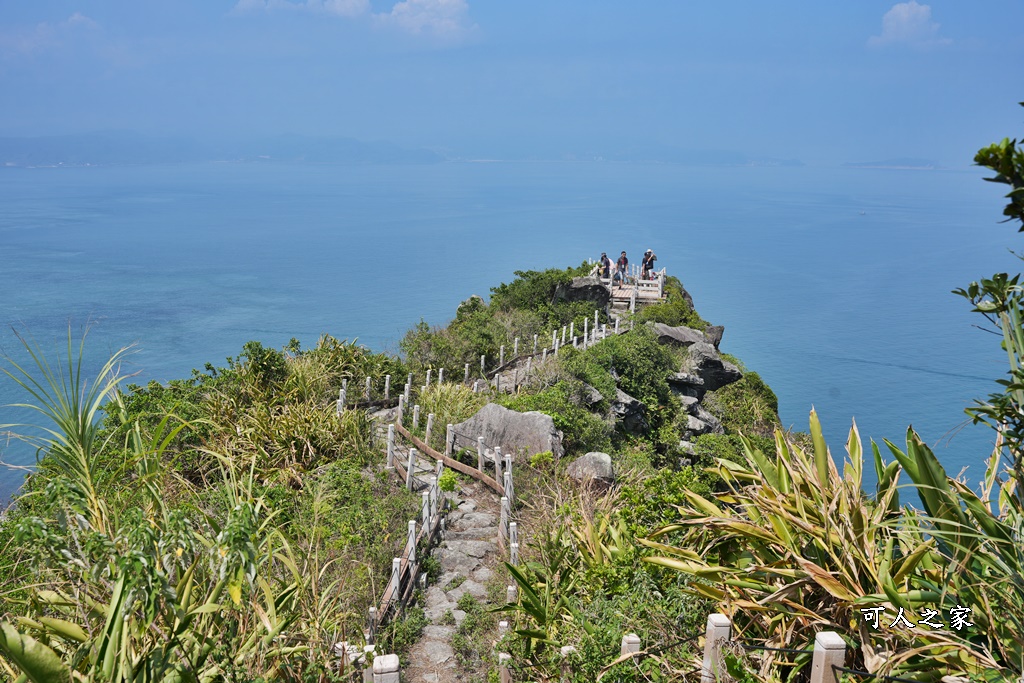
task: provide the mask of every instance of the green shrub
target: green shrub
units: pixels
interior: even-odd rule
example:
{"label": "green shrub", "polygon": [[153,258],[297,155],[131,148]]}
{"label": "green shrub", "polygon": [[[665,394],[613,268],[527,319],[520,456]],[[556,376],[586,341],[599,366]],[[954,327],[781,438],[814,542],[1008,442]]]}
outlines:
{"label": "green shrub", "polygon": [[729,433],[742,433],[748,436],[770,437],[780,424],[778,413],[778,399],[774,393],[756,372],[747,371],[740,380],[707,394],[704,403],[707,408],[722,420],[722,424]]}
{"label": "green shrub", "polygon": [[672,326],[684,326],[703,331],[709,324],[701,318],[683,295],[683,286],[676,277],[668,276],[665,285],[666,300],[662,302],[645,306],[636,313],[635,318],[636,323],[656,322]]}
{"label": "green shrub", "polygon": [[567,453],[582,453],[598,450],[608,450],[611,444],[610,437],[612,429],[611,425],[579,405],[582,384],[562,381],[536,394],[524,394],[499,398],[499,402],[511,409],[523,412],[535,410],[549,415],[553,418],[556,428],[563,432],[563,445]]}

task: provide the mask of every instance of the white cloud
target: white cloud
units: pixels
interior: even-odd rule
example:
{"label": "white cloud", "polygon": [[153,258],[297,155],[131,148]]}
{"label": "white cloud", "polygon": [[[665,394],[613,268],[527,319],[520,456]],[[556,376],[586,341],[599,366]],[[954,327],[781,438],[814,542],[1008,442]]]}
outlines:
{"label": "white cloud", "polygon": [[0,33],[0,53],[30,55],[57,48],[74,38],[76,34],[98,30],[100,26],[96,21],[80,13],[76,12],[63,21],[54,23],[50,22],[42,22],[33,27],[4,33]]}
{"label": "white cloud", "polygon": [[459,39],[476,28],[468,18],[468,3],[464,0],[405,0],[395,4],[389,13],[380,13],[376,15],[377,20],[387,25],[395,26],[410,33],[429,35],[445,39]]}
{"label": "white cloud", "polygon": [[260,11],[286,10],[301,11],[345,17],[357,17],[368,13],[370,7],[369,0],[307,0],[303,1],[285,0],[239,0],[232,11],[239,14]]}
{"label": "white cloud", "polygon": [[331,15],[348,18],[368,16],[378,25],[396,29],[406,33],[425,36],[447,42],[460,40],[478,28],[468,18],[469,7],[467,0],[399,0],[387,11],[375,13],[371,11],[370,0],[237,0],[232,14],[244,14],[258,12],[293,11]]}
{"label": "white cloud", "polygon": [[895,4],[883,17],[881,35],[869,37],[868,46],[879,47],[887,45],[907,45],[919,48],[939,47],[950,44],[952,40],[939,36],[940,25],[932,21],[931,6],[919,4],[914,0],[908,2]]}

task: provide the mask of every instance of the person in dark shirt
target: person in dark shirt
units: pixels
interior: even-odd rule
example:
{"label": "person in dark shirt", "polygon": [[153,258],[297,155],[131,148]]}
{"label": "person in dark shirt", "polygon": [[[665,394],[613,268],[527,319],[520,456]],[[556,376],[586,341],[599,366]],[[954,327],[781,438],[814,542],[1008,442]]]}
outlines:
{"label": "person in dark shirt", "polygon": [[616,263],[616,267],[615,280],[619,282],[621,286],[625,284],[627,273],[628,275],[628,259],[625,251],[622,251],[620,256]]}
{"label": "person in dark shirt", "polygon": [[651,278],[651,274],[654,269],[654,263],[656,260],[656,255],[649,248],[645,253],[642,262],[642,278],[646,280]]}
{"label": "person in dark shirt", "polygon": [[609,258],[605,252],[602,252],[601,257],[599,262],[601,267],[600,272],[602,278],[607,278],[611,277],[611,268],[612,264]]}

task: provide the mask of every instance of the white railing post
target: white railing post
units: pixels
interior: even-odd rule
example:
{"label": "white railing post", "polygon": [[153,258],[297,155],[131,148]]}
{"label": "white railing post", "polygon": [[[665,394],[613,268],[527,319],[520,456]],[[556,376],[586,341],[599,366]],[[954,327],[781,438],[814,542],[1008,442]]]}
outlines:
{"label": "white railing post", "polygon": [[558,339],[557,334],[557,330],[553,330],[552,333],[552,342],[551,347],[553,350],[556,348]]}
{"label": "white railing post", "polygon": [[505,345],[501,345],[499,353],[499,366],[504,366],[505,362]]}
{"label": "white railing post", "polygon": [[726,615],[719,613],[713,613],[708,616],[706,631],[705,649],[701,671],[701,683],[715,683],[720,679],[720,674],[725,672],[722,648],[729,640],[731,636],[731,622]]}
{"label": "white railing post", "polygon": [[437,515],[439,492],[438,484],[437,483],[438,477],[433,475],[430,479],[430,487],[429,489],[430,493],[431,519],[433,520]]}
{"label": "white railing post", "polygon": [[575,336],[574,325],[574,321],[571,321],[569,325],[569,332],[568,336],[574,338]]}
{"label": "white railing post", "polygon": [[415,404],[413,410],[413,416],[412,427],[414,430],[418,428],[420,418],[420,414],[421,410],[419,404]]}
{"label": "white railing post", "polygon": [[412,491],[414,487],[414,469],[416,461],[416,448],[410,448],[409,450],[407,476],[407,490]]}
{"label": "white railing post", "polygon": [[514,544],[518,544],[518,527],[517,522],[509,522],[509,533],[510,543]]}
{"label": "white railing post", "polygon": [[401,425],[403,424],[404,420],[405,398],[404,394],[399,394],[398,403],[396,414],[396,418],[395,423]]}
{"label": "white railing post", "polygon": [[390,400],[391,375],[389,374],[385,376],[384,398],[385,402]]}
{"label": "white railing post", "polygon": [[408,520],[408,539],[407,543],[409,548],[408,562],[411,570],[416,561],[416,524],[415,520]]}
{"label": "white railing post", "polygon": [[517,603],[518,599],[518,591],[516,585],[508,585],[506,589],[506,602],[513,604]]}
{"label": "white railing post", "polygon": [[503,483],[505,490],[506,497],[509,499],[510,503],[514,503],[514,492],[511,472],[505,471],[503,478]]}
{"label": "white railing post", "polygon": [[[404,396],[406,404],[410,403],[411,399],[411,381],[405,384],[404,391]],[[410,376],[411,378],[411,373]]]}
{"label": "white railing post", "polygon": [[473,393],[479,393],[479,380],[475,380],[473,386]]}
{"label": "white railing post", "polygon": [[394,424],[388,425],[387,442],[387,454],[386,469],[390,470],[394,470],[395,435],[395,428]]}
{"label": "white railing post", "polygon": [[617,336],[619,333],[619,324],[620,322],[618,318],[616,318],[615,323],[614,332]]}
{"label": "white railing post", "polygon": [[584,328],[582,340],[583,340],[583,348],[586,349],[588,340],[589,332],[589,318],[584,318]]}
{"label": "white railing post", "polygon": [[620,649],[620,655],[634,654],[640,652],[640,639],[638,635],[634,633],[629,633],[622,637]]}
{"label": "white railing post", "polygon": [[431,381],[432,373],[432,369],[428,369],[426,372],[426,379],[425,386],[429,388]]}
{"label": "white railing post", "polygon": [[501,388],[501,378],[500,374],[496,374],[494,378],[495,392],[500,394]]}
{"label": "white railing post", "polygon": [[423,491],[422,496],[422,501],[421,518],[423,527],[428,534],[432,528],[433,524],[430,514],[430,496],[428,491]]}
{"label": "white railing post", "polygon": [[478,468],[478,472],[479,471],[483,472],[484,468],[484,440],[483,436],[479,436],[477,439]]}
{"label": "white railing post", "polygon": [[602,322],[601,327],[601,333],[602,339],[607,338],[607,324]]}
{"label": "white railing post", "polygon": [[485,367],[485,360],[486,356],[485,355],[481,355],[480,360],[480,366],[481,374],[484,375],[486,374]]}
{"label": "white railing post", "polygon": [[561,329],[561,333],[560,344],[563,345],[565,344],[567,329],[567,328],[564,324]]}
{"label": "white railing post", "polygon": [[464,383],[467,383],[469,378],[469,372],[470,364],[466,362],[464,369]]}
{"label": "white railing post", "polygon": [[400,599],[401,593],[400,579],[401,569],[401,558],[393,557],[391,584],[393,588],[392,595],[391,594],[392,600]]}
{"label": "white railing post", "polygon": [[495,472],[495,478],[496,482],[501,483],[503,478],[502,473],[502,461],[501,450],[499,446],[495,446],[493,453]]}
{"label": "white railing post", "polygon": [[429,413],[427,419],[425,433],[425,437],[424,441],[428,447],[431,445],[431,439],[434,421],[435,417],[434,413]]}
{"label": "white railing post", "polygon": [[510,513],[509,499],[503,495],[501,499],[499,532],[502,543],[508,539],[508,528]]}
{"label": "white railing post", "polygon": [[532,356],[531,356],[527,358],[526,374],[529,376],[532,366]]}
{"label": "white railing post", "polygon": [[519,544],[513,541],[510,545],[510,564],[515,565],[519,565]]}
{"label": "white railing post", "polygon": [[365,399],[368,403],[370,401],[371,393],[371,378],[366,376],[365,380],[365,384],[364,393]]}
{"label": "white railing post", "polygon": [[390,654],[378,655],[373,662],[373,683],[400,683],[400,668],[398,654]]}
{"label": "white railing post", "polygon": [[519,337],[515,337],[513,347],[513,357],[518,359],[519,353]]}
{"label": "white railing post", "polygon": [[440,385],[444,383],[444,368],[442,367],[443,368],[439,368],[438,373],[437,383]]}
{"label": "white railing post", "polygon": [[450,457],[453,454],[455,437],[454,432],[454,428],[452,424],[448,424],[446,431],[446,438],[445,455]]}
{"label": "white railing post", "polygon": [[830,631],[824,631],[816,634],[813,651],[812,668],[810,674],[810,683],[837,683],[838,679],[834,667],[843,667],[845,663],[845,653],[846,643],[838,633]]}
{"label": "white railing post", "polygon": [[512,683],[511,673],[509,667],[511,658],[510,654],[502,652],[498,654],[499,664],[499,683]]}
{"label": "white railing post", "polygon": [[535,354],[537,353],[538,343],[538,334],[534,334],[533,337],[533,349],[532,353]]}
{"label": "white railing post", "polygon": [[598,327],[599,323],[599,310],[595,308],[594,315],[594,325],[595,329]]}
{"label": "white railing post", "polygon": [[346,389],[342,388],[339,392],[339,397],[337,401],[337,413],[340,417],[344,411],[346,407],[347,398],[346,393]]}
{"label": "white railing post", "polygon": [[542,363],[546,362],[548,349],[546,348],[542,350]]}

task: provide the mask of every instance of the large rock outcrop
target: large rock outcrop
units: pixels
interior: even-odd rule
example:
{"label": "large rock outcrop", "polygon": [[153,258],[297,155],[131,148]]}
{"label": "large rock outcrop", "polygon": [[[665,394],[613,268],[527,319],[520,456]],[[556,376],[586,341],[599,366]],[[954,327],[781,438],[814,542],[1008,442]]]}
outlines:
{"label": "large rock outcrop", "polygon": [[645,432],[649,427],[646,417],[646,406],[639,400],[627,394],[620,389],[616,388],[616,397],[611,404],[611,412],[615,419],[621,421],[625,430],[632,433]]}
{"label": "large rock outcrop", "polygon": [[651,327],[657,336],[659,342],[666,344],[673,344],[683,346],[689,346],[696,343],[707,341],[705,335],[700,331],[684,326],[673,327],[662,323],[648,322],[648,326]]}
{"label": "large rock outcrop", "polygon": [[589,486],[601,490],[605,490],[613,486],[615,482],[615,476],[611,458],[608,454],[601,452],[590,452],[573,461],[567,468],[566,473],[572,479],[585,486]]}
{"label": "large rock outcrop", "polygon": [[587,301],[602,309],[606,308],[611,298],[611,292],[596,276],[574,277],[570,283],[561,283],[556,286],[554,297],[554,301],[566,301],[570,302]]}
{"label": "large rock outcrop", "polygon": [[556,459],[563,454],[562,433],[556,429],[552,417],[536,411],[521,413],[490,402],[467,420],[454,426],[455,436],[455,447],[475,450],[477,446],[476,437],[483,436],[487,448],[500,446],[503,452],[531,455],[550,450]]}
{"label": "large rock outcrop", "polygon": [[687,373],[698,376],[703,382],[703,390],[708,391],[714,391],[726,385],[737,381],[742,378],[742,373],[736,365],[721,358],[718,352],[712,344],[705,342],[700,342],[691,345],[688,349],[688,357],[684,369]]}

